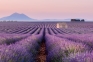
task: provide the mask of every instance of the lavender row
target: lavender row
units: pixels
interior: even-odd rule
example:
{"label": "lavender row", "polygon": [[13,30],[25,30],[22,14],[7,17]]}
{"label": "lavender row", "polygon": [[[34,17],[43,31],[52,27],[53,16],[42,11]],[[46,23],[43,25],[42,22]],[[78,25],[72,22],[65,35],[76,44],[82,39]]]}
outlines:
{"label": "lavender row", "polygon": [[47,58],[47,62],[61,62],[64,60],[61,60],[62,58],[69,57],[71,54],[74,55],[78,53],[79,53],[79,54],[84,52],[88,52],[89,48],[89,47],[81,43],[72,42],[72,41],[62,38],[57,37],[52,35],[47,34],[45,38],[46,38],[46,46],[48,55]]}
{"label": "lavender row", "polygon": [[72,42],[80,43],[84,44],[90,47],[90,52],[93,48],[93,34],[74,34],[70,35],[67,34],[63,35],[57,35],[57,37],[68,39],[74,41]]}
{"label": "lavender row", "polygon": [[86,52],[87,53],[82,53],[74,55],[70,55],[70,57],[67,57],[60,60],[63,60],[63,62],[93,62],[93,52],[90,53]]}
{"label": "lavender row", "polygon": [[29,34],[22,35],[14,34],[0,34],[0,45],[3,44],[7,44],[8,45],[14,43],[23,39],[29,36]]}
{"label": "lavender row", "polygon": [[42,38],[42,36],[40,35],[34,35],[30,36],[27,38],[15,43],[16,44],[10,44],[9,46],[5,45],[0,45],[0,62],[36,62],[35,59],[36,61],[36,56],[38,52],[39,46],[40,46],[39,43],[41,42]]}
{"label": "lavender row", "polygon": [[[0,25],[0,29],[1,27],[0,32],[1,33],[7,33],[14,34],[12,33],[19,34],[26,34],[33,30],[33,27],[35,29],[44,28],[44,24],[40,23],[28,23],[20,22],[10,23],[12,22],[8,23],[10,22],[5,23],[1,22]],[[33,34],[32,32],[31,34]]]}
{"label": "lavender row", "polygon": [[14,22],[16,23],[10,22],[6,22],[8,23],[1,22],[0,25],[0,29],[1,27],[0,32],[1,33],[7,33],[14,34],[12,33],[19,34],[25,34],[29,33],[33,34],[34,32],[40,28],[45,28],[50,30],[51,31],[50,34],[52,33],[53,35],[53,33],[56,34],[65,34],[63,33],[67,34],[71,34],[75,33],[80,34],[85,33],[83,34],[88,33],[93,33],[93,28],[92,30],[93,26],[92,23],[85,23],[87,22],[83,23],[71,23],[67,22],[65,23],[67,26],[67,28],[57,28],[57,23],[55,22],[56,23],[52,22],[48,23],[49,22],[43,23],[44,22],[37,23],[31,22],[33,23],[29,22],[30,23],[24,22]]}
{"label": "lavender row", "polygon": [[49,30],[47,31],[49,31],[51,35],[55,35],[58,34],[56,35],[61,34],[63,35],[64,34],[89,34],[87,33],[92,34],[93,34],[93,29],[83,28],[65,28],[67,29],[61,28],[45,28]]}

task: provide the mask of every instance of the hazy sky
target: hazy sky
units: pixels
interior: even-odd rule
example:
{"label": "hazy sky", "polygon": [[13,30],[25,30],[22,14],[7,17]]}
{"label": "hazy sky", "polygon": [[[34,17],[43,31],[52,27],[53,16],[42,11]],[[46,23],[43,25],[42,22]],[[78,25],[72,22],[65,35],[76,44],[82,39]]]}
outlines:
{"label": "hazy sky", "polygon": [[11,14],[16,12],[21,13],[23,13],[27,15],[32,18],[39,19],[48,19],[46,18],[57,19],[72,18],[82,18],[89,19],[93,19],[93,0],[0,0],[0,18],[4,16],[7,16]]}

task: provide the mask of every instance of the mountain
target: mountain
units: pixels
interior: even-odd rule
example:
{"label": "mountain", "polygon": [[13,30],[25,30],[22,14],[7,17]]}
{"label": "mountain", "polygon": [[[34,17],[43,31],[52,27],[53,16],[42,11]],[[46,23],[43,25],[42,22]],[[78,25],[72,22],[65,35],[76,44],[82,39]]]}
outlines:
{"label": "mountain", "polygon": [[44,19],[42,20],[51,21],[61,21],[63,19]]}
{"label": "mountain", "polygon": [[9,16],[4,17],[0,18],[0,20],[3,20],[10,21],[8,20],[13,21],[28,21],[35,20],[31,18],[24,14],[14,13]]}
{"label": "mountain", "polygon": [[46,23],[46,21],[51,22],[60,22],[63,21],[61,22],[67,21],[69,20],[61,19],[44,19],[41,21],[45,21]]}
{"label": "mountain", "polygon": [[[78,19],[82,20],[84,18],[68,18],[66,19],[45,19],[41,20],[44,21],[47,22],[45,21],[52,22],[58,22],[56,21],[61,22],[70,22],[71,20],[72,19]],[[87,20],[85,19],[84,19],[85,21]]]}

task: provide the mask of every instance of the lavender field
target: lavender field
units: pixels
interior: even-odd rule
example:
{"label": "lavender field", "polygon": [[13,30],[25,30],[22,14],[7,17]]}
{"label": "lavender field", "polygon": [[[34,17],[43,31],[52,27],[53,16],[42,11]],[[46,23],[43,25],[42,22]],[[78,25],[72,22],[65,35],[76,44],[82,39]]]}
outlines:
{"label": "lavender field", "polygon": [[[0,62],[93,62],[93,22],[61,22],[0,22]],[[42,45],[42,43],[46,45],[44,46],[43,44],[43,47],[46,48],[42,50],[41,45]],[[41,54],[40,52],[41,52],[43,53]]]}

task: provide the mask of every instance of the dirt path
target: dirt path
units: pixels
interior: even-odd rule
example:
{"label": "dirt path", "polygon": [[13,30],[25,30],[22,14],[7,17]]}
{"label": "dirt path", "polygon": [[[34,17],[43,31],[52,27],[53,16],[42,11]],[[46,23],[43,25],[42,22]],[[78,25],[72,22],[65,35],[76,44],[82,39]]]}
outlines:
{"label": "dirt path", "polygon": [[42,41],[41,46],[39,50],[39,52],[37,56],[37,62],[46,62],[46,56],[47,54],[46,53],[45,42],[43,42]]}

